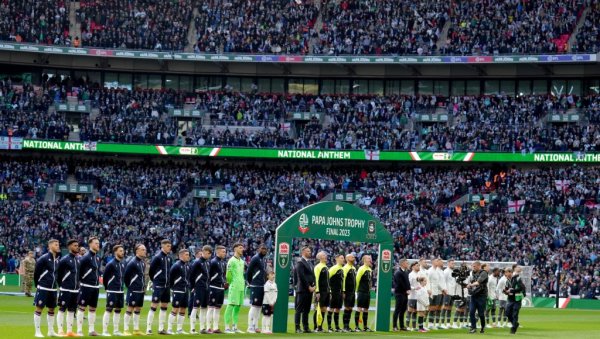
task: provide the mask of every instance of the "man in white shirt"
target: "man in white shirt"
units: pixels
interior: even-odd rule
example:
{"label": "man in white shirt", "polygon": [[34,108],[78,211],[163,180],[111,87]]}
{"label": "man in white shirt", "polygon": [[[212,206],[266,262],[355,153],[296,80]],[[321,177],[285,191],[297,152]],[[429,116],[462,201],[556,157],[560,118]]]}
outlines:
{"label": "man in white shirt", "polygon": [[452,307],[454,300],[454,296],[460,295],[460,290],[457,290],[457,286],[456,279],[452,276],[454,269],[455,265],[454,259],[448,260],[446,269],[443,272],[444,279],[446,284],[447,294],[443,298],[443,305],[441,317],[443,323],[445,318],[445,328],[458,328],[456,324],[456,317],[454,323],[450,326],[451,320]]}
{"label": "man in white shirt", "polygon": [[[430,299],[432,295],[431,286],[429,278],[429,266],[426,261],[425,259],[421,258],[419,261],[420,270],[418,271],[417,278],[423,277],[426,278],[426,282],[425,289],[427,290],[430,297]],[[427,318],[427,314],[426,314],[424,319],[426,320]]]}
{"label": "man in white shirt", "polygon": [[[499,268],[495,268],[491,269],[492,274],[489,275],[488,282],[488,301],[490,307],[487,307],[486,314],[486,321],[488,328],[496,327],[496,312],[498,296],[497,288],[499,276]],[[490,271],[490,266],[488,265],[486,270]],[[491,323],[490,320],[490,312],[491,314]]]}
{"label": "man in white shirt", "polygon": [[431,288],[431,298],[429,318],[429,327],[433,328],[442,329],[440,320],[441,308],[443,297],[447,292],[445,280],[441,266],[442,266],[442,260],[438,258],[432,261],[432,267],[428,270],[429,274],[429,281]]}
{"label": "man in white shirt", "polygon": [[498,327],[506,327],[508,323],[508,319],[505,313],[507,302],[507,295],[503,292],[507,282],[507,279],[502,270],[500,275],[500,279],[498,280],[496,292],[498,297],[499,303],[498,323]]}
{"label": "man in white shirt", "polygon": [[[413,329],[417,330],[417,292],[421,287],[417,280],[419,276],[420,266],[418,262],[413,262],[410,267],[411,271],[408,276],[411,290],[410,290],[408,298],[408,309],[406,319],[406,325],[409,331],[413,330]],[[412,327],[410,326],[412,318]]]}

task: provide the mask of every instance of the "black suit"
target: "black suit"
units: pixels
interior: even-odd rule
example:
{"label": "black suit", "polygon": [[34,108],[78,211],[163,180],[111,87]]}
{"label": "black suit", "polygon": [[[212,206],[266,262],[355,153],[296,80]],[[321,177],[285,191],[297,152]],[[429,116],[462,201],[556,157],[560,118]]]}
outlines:
{"label": "black suit", "polygon": [[315,285],[314,267],[312,263],[303,258],[301,258],[295,266],[294,274],[296,287],[295,311],[296,309],[295,318],[295,326],[297,330],[300,329],[301,324],[305,331],[309,331],[308,319],[312,298],[312,293],[309,289],[309,287],[314,287]]}
{"label": "black suit", "polygon": [[[395,288],[395,297],[396,303],[395,310],[393,316],[393,328],[405,328],[404,320],[404,316],[407,309],[408,299],[407,291],[410,291],[410,284],[408,276],[408,272],[400,269],[395,272],[393,280]],[[398,319],[400,322],[400,327],[397,326]]]}

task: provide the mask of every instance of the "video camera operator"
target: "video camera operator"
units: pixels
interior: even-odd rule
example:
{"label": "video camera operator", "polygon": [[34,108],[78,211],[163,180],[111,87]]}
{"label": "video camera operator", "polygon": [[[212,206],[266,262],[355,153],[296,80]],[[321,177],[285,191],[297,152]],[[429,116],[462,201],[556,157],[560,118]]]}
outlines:
{"label": "video camera operator", "polygon": [[476,332],[477,325],[477,321],[475,317],[475,312],[477,311],[481,324],[480,334],[485,332],[485,310],[488,291],[487,292],[488,275],[486,271],[482,270],[482,266],[479,261],[475,261],[472,265],[472,275],[467,288],[471,297],[469,309],[470,309],[470,316],[471,328],[469,332],[471,334]]}
{"label": "video camera operator", "polygon": [[456,305],[456,310],[454,320],[457,326],[453,326],[454,328],[467,327],[467,308],[470,302],[470,296],[466,297],[465,294],[465,290],[468,280],[471,275],[471,271],[465,263],[462,263],[457,269],[453,269],[451,275],[455,280],[456,284],[456,293],[454,298]]}

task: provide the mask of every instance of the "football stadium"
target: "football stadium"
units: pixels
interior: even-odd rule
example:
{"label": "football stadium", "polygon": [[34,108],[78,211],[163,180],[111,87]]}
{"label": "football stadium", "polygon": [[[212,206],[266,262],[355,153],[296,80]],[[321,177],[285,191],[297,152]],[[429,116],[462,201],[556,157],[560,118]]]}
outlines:
{"label": "football stadium", "polygon": [[589,0],[0,0],[0,338],[129,336],[160,337],[339,337],[460,338],[469,336],[600,339],[600,1]]}

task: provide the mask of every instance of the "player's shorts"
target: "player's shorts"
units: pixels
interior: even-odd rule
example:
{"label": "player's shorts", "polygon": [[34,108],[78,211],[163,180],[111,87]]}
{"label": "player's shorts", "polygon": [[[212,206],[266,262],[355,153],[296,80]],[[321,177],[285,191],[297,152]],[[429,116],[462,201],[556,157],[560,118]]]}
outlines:
{"label": "player's shorts", "polygon": [[442,303],[443,295],[440,294],[432,296],[430,306],[434,306],[435,307],[442,305]]}
{"label": "player's shorts", "polygon": [[78,304],[81,306],[86,307],[88,306],[93,308],[97,308],[99,295],[99,288],[93,288],[82,286],[80,290]]}
{"label": "player's shorts", "polygon": [[219,308],[223,305],[224,301],[224,290],[210,287],[209,289],[209,293],[208,306],[210,307],[214,307]]}
{"label": "player's shorts", "polygon": [[361,292],[357,293],[357,307],[359,308],[368,309],[370,305],[370,294],[368,293],[359,293]]}
{"label": "player's shorts", "polygon": [[115,293],[107,292],[106,297],[106,308],[122,309],[124,306],[124,293]]}
{"label": "player's shorts", "polygon": [[262,306],[262,314],[265,316],[271,316],[273,314],[273,310],[270,305],[266,304],[265,304],[263,305]]}
{"label": "player's shorts", "polygon": [[494,299],[488,299],[487,301],[486,308],[489,309],[495,309],[497,308],[498,300]]}
{"label": "player's shorts", "polygon": [[143,307],[144,301],[144,293],[138,292],[128,292],[127,294],[127,298],[126,303],[127,301],[127,306],[132,307]]}
{"label": "player's shorts", "polygon": [[499,307],[503,309],[505,309],[507,305],[507,300],[500,300],[499,303]]}
{"label": "player's shorts", "polygon": [[206,289],[199,290],[195,289],[192,295],[194,299],[192,305],[197,308],[199,307],[202,308],[207,308],[208,304],[208,299],[209,291]]}
{"label": "player's shorts", "polygon": [[327,292],[320,292],[319,295],[319,299],[318,303],[320,306],[321,307],[329,307],[331,300],[331,294]]}
{"label": "player's shorts", "polygon": [[172,307],[181,308],[181,307],[186,308],[188,307],[189,295],[187,292],[182,293],[178,292],[173,292],[172,299]]}
{"label": "player's shorts", "polygon": [[263,306],[264,292],[264,287],[250,287],[250,304],[253,306],[257,306],[261,307]]}
{"label": "player's shorts", "polygon": [[57,304],[57,292],[55,291],[50,291],[39,289],[37,289],[34,300],[34,306],[37,306],[43,308],[45,307],[50,308],[56,308]]}
{"label": "player's shorts", "polygon": [[58,302],[58,306],[62,309],[66,309],[70,311],[74,311],[77,309],[79,293],[78,292],[60,291]]}
{"label": "player's shorts", "polygon": [[154,288],[153,291],[152,298],[152,302],[155,303],[169,303],[170,301],[170,292],[169,288]]}
{"label": "player's shorts", "polygon": [[416,311],[417,305],[417,300],[415,299],[408,299],[408,308],[415,309]]}
{"label": "player's shorts", "polygon": [[232,289],[230,288],[228,292],[228,304],[233,305],[243,305],[244,301],[244,290],[242,289]]}
{"label": "player's shorts", "polygon": [[341,309],[342,307],[343,301],[343,297],[341,291],[331,292],[331,300],[329,306],[332,309]]}
{"label": "player's shorts", "polygon": [[447,306],[452,306],[452,300],[453,300],[451,295],[444,295],[442,300],[443,306],[449,307]]}
{"label": "player's shorts", "polygon": [[355,306],[356,298],[355,293],[347,293],[345,294],[344,303],[344,307],[347,308],[352,308]]}

